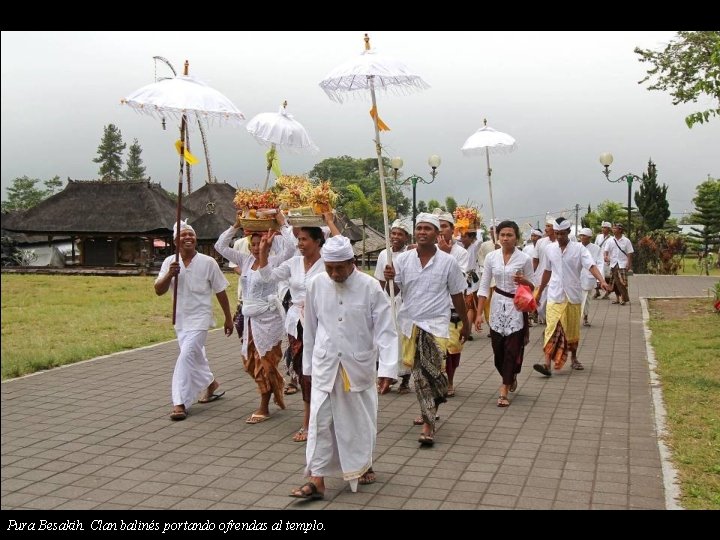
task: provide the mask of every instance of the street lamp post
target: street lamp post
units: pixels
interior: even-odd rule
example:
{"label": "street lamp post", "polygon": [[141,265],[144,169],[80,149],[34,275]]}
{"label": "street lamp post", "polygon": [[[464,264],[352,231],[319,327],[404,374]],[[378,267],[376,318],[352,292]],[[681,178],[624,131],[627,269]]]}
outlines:
{"label": "street lamp post", "polygon": [[[391,159],[390,164],[394,171],[394,180],[397,185],[412,185],[412,212],[413,232],[414,230],[417,213],[416,200],[416,187],[418,182],[429,184],[433,182],[437,174],[437,169],[441,163],[441,158],[437,155],[431,155],[428,159],[428,163],[431,168],[431,179],[427,180],[417,175],[412,175],[400,181],[397,180],[398,171],[403,165],[403,160],[399,157],[395,157]],[[414,240],[414,233],[413,235],[413,242]]]}
{"label": "street lamp post", "polygon": [[609,182],[616,183],[623,182],[627,182],[628,188],[628,204],[627,208],[628,214],[627,221],[628,219],[627,228],[627,237],[630,238],[631,226],[632,198],[632,187],[633,181],[637,181],[641,183],[643,181],[642,177],[632,173],[627,173],[614,180],[609,179],[611,171],[609,167],[612,163],[614,159],[611,153],[605,152],[599,156],[599,161],[604,167],[603,173]]}

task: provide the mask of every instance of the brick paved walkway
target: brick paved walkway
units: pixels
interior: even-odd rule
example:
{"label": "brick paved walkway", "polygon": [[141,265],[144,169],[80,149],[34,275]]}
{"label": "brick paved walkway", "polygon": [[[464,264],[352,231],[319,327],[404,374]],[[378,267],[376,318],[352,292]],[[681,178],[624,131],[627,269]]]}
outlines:
{"label": "brick paved walkway", "polygon": [[375,465],[379,481],[352,494],[339,479],[328,479],[326,500],[303,505],[286,495],[302,481],[305,445],[292,442],[291,435],[300,427],[302,406],[299,394],[288,397],[287,411],[272,409],[272,420],[254,426],[243,423],[258,402],[255,385],[241,369],[238,338],[211,332],[207,354],[226,397],[210,405],[194,405],[187,421],[170,422],[170,379],[176,356],[175,341],[5,382],[1,385],[1,508],[82,509],[410,508],[421,509],[534,508],[665,508],[665,500],[649,382],[639,296],[705,296],[715,278],[635,276],[631,281],[632,305],[621,307],[602,300],[593,304],[590,328],[583,328],[579,356],[587,368],[581,373],[567,368],[546,380],[530,368],[541,356],[541,326],[533,329],[517,391],[507,409],[495,407],[499,378],[494,369],[489,339],[476,336],[466,347],[456,379],[457,395],[439,410],[441,418],[434,448],[418,448],[418,428],[410,425],[418,410],[414,394],[380,396],[379,431]]}

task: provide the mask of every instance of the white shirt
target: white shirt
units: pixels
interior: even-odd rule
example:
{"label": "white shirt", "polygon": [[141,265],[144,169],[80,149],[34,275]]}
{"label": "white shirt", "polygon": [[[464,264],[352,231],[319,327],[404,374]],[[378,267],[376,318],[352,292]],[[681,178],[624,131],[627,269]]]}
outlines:
{"label": "white shirt", "polygon": [[[468,279],[468,287],[465,292],[466,295],[475,293],[479,287],[479,278],[482,273],[482,269],[478,266],[477,257],[481,242],[475,240],[466,249],[468,256],[468,265],[467,269]],[[473,270],[478,278],[478,281],[473,281],[470,275]]]}
{"label": "white shirt", "polygon": [[452,306],[450,295],[462,293],[467,285],[461,269],[454,257],[436,248],[436,252],[423,268],[421,264],[417,249],[402,253],[392,261],[396,272],[395,281],[401,290],[403,297],[403,302],[398,315],[398,323],[403,334],[410,338],[413,324],[437,337],[449,338],[450,311]]}
{"label": "white shirt", "polygon": [[522,251],[526,254],[532,259],[535,258],[536,254],[536,250],[535,245],[531,242],[524,247]]}
{"label": "white shirt", "polygon": [[[602,250],[600,248],[597,244],[589,243],[585,246],[593,259],[601,275],[604,273],[604,263]],[[584,290],[591,290],[595,288],[597,281],[595,277],[587,269],[583,269],[581,276],[581,285]]]}
{"label": "white shirt", "polygon": [[[236,240],[233,246],[234,250],[240,253],[250,254],[249,245],[249,237],[245,236]],[[238,276],[237,298],[239,302],[242,301],[242,278],[240,274]],[[228,267],[231,268],[235,268],[239,266],[233,262],[229,262]]]}
{"label": "white shirt", "polygon": [[538,240],[535,246],[536,253],[533,258],[539,261],[533,278],[533,282],[537,287],[540,283],[545,269],[547,269],[547,260],[546,251],[548,246],[558,243],[552,240],[547,236]]}
{"label": "white shirt", "polygon": [[614,237],[605,242],[603,252],[608,253],[609,261],[610,261],[609,265],[611,269],[617,266],[622,269],[627,268],[628,262],[627,254],[635,253],[631,241],[623,235],[620,239]]}
{"label": "white shirt", "polygon": [[595,263],[587,249],[580,242],[568,242],[563,252],[558,243],[554,242],[549,245],[546,250],[546,270],[553,272],[547,288],[547,297],[549,302],[562,303],[567,299],[571,304],[580,304],[582,300],[582,289],[580,280],[581,270],[591,268]]}
{"label": "white shirt", "polygon": [[306,273],[305,269],[304,256],[300,255],[288,259],[275,268],[268,265],[259,269],[260,276],[267,282],[288,282],[292,304],[288,310],[285,320],[285,332],[297,338],[297,323],[301,322],[304,328],[304,309],[306,298],[307,286],[312,279],[325,271],[323,258],[319,258]]}
{"label": "white shirt", "polygon": [[[516,248],[507,263],[505,264],[502,250],[496,250],[485,257],[485,270],[480,281],[478,296],[488,297],[491,281],[495,280],[496,288],[514,295],[517,289],[513,279],[517,272],[521,271],[525,276],[532,276],[533,272],[531,258],[520,250]],[[492,295],[490,307],[490,328],[502,335],[507,336],[522,329],[524,325],[522,312],[517,310],[514,305],[513,299],[497,293]]]}
{"label": "white shirt", "polygon": [[[306,299],[303,350],[303,375],[312,376],[313,389],[329,393],[333,389],[340,366],[344,368],[350,383],[350,391],[358,393],[374,386],[378,377],[397,378],[398,360],[398,337],[392,317],[389,299],[374,278],[355,269],[344,283],[336,283],[324,272],[312,280],[308,287]],[[376,363],[379,355],[379,368],[376,374]]]}
{"label": "white shirt", "polygon": [[600,233],[598,233],[595,239],[594,243],[600,247],[602,252],[604,249],[605,245],[613,236],[612,234],[608,234],[606,237],[601,231]]}
{"label": "white shirt", "polygon": [[487,255],[495,250],[495,244],[491,239],[481,243],[477,250],[476,258],[478,267],[480,268],[481,272],[484,271],[484,262]]}
{"label": "white shirt", "polygon": [[[180,272],[178,278],[176,317],[175,327],[176,331],[184,331],[207,330],[215,325],[212,310],[212,293],[216,294],[226,289],[229,285],[218,264],[213,258],[197,252],[186,267],[180,258]],[[169,271],[170,265],[175,259],[175,255],[169,255],[163,262],[158,276],[154,282],[158,283]],[[174,292],[174,283],[170,287]]]}

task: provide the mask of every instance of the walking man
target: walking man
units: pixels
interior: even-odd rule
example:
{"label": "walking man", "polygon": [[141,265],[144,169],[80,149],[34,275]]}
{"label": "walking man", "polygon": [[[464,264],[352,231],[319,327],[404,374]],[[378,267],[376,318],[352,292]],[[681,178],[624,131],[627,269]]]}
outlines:
{"label": "walking man", "polygon": [[627,275],[632,269],[633,256],[634,250],[631,242],[628,238],[624,236],[624,227],[621,223],[617,223],[614,232],[614,237],[605,243],[604,252],[605,261],[609,264],[611,271],[613,288],[612,290],[616,296],[616,300],[611,303],[615,304],[624,305],[630,302],[628,291],[628,286]]}
{"label": "walking man", "polygon": [[[375,474],[372,469],[372,456],[376,442],[378,394],[375,387],[376,377],[383,392],[397,375],[398,340],[389,300],[376,279],[356,269],[354,254],[348,238],[342,236],[332,236],[321,249],[326,271],[316,276],[309,284],[305,301],[305,310],[303,374],[312,377],[312,387],[305,473],[309,481],[291,492],[290,496],[305,499],[323,499],[325,490],[324,476],[339,474],[351,483],[352,492],[356,491],[357,483],[368,484],[375,482]],[[376,373],[376,362],[379,358],[379,367]]]}
{"label": "walking man", "polygon": [[580,277],[583,269],[589,270],[605,290],[610,289],[587,249],[578,242],[569,242],[570,221],[560,216],[553,227],[557,241],[546,247],[546,263],[538,294],[538,298],[547,286],[546,327],[544,337],[544,347],[545,359],[544,364],[535,364],[532,368],[546,376],[551,376],[551,362],[554,362],[555,371],[561,369],[567,360],[568,351],[571,353],[572,369],[583,370],[584,366],[577,360],[577,349],[579,344],[582,294]]}
{"label": "walking man", "polygon": [[225,314],[224,328],[225,336],[231,336],[233,329],[233,322],[226,290],[229,284],[215,259],[196,251],[197,241],[194,229],[186,221],[180,223],[180,232],[175,231],[174,238],[180,254],[180,262],[175,262],[175,255],[168,256],[164,261],[154,285],[156,294],[160,296],[168,291],[174,278],[178,281],[175,329],[180,350],[172,378],[172,392],[173,410],[169,418],[176,421],[183,420],[187,417],[190,406],[201,390],[205,389],[198,403],[209,403],[221,397],[225,392],[215,393],[219,385],[210,370],[205,350],[205,345],[209,328],[214,326],[211,298],[213,292]]}
{"label": "walking man", "polygon": [[437,411],[440,404],[445,402],[448,389],[448,379],[443,366],[448,343],[451,305],[455,308],[462,323],[460,342],[465,343],[470,330],[463,295],[467,285],[460,267],[454,257],[442,251],[437,244],[440,225],[437,214],[420,213],[416,220],[415,233],[417,248],[400,254],[391,265],[386,265],[384,275],[385,281],[394,285],[396,291],[402,291],[403,303],[397,318],[403,343],[402,351],[404,364],[411,368],[421,412],[422,432],[418,441],[422,446],[433,446]]}

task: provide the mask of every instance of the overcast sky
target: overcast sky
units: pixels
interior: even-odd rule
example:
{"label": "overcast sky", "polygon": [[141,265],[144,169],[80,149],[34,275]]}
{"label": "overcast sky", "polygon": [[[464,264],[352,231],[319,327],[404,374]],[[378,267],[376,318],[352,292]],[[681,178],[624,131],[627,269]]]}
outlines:
{"label": "overcast sky", "polygon": [[[463,156],[460,148],[486,117],[490,126],[515,137],[519,145],[515,153],[491,155],[496,216],[524,223],[541,219],[545,213],[612,200],[626,204],[627,184],[609,184],[597,159],[602,151],[613,152],[612,179],[629,172],[641,175],[650,157],[656,162],[660,181],[670,186],[668,196],[674,217],[691,210],[696,186],[709,176],[720,178],[720,119],[688,130],[683,120],[688,113],[709,105],[673,106],[671,95],[638,84],[646,69],[633,52],[634,47],[659,49],[674,37],[673,32],[369,32],[374,48],[402,60],[432,87],[410,96],[378,95],[379,114],[392,130],[381,135],[386,154],[404,158],[403,172],[430,178],[427,156],[438,153],[443,160],[433,185],[418,185],[418,200],[452,196],[461,204],[469,200],[483,205],[482,213],[489,218],[488,188],[484,158]],[[178,162],[173,145],[178,129],[171,121],[164,132],[159,122],[119,104],[121,98],[156,79],[154,56],[164,56],[180,70],[185,59],[190,60],[190,72],[230,98],[248,119],[261,112],[275,112],[285,98],[289,103],[288,110],[304,125],[321,151],[317,156],[280,155],[284,173],[305,174],[321,159],[339,156],[374,157],[369,100],[351,99],[341,105],[331,101],[317,85],[331,69],[363,51],[363,31],[323,32],[1,32],[2,117],[2,198],[15,177],[97,179],[98,164],[92,163],[105,125],[113,123],[121,129],[125,143],[138,138],[148,174],[168,190],[176,191]],[[257,186],[264,178],[264,150],[243,128],[212,127],[208,133],[213,173],[220,180],[239,186]],[[194,168],[194,187],[202,186],[207,176],[203,162]],[[198,133],[191,141],[195,155],[202,156]],[[158,63],[157,76],[169,76],[168,68]]]}

